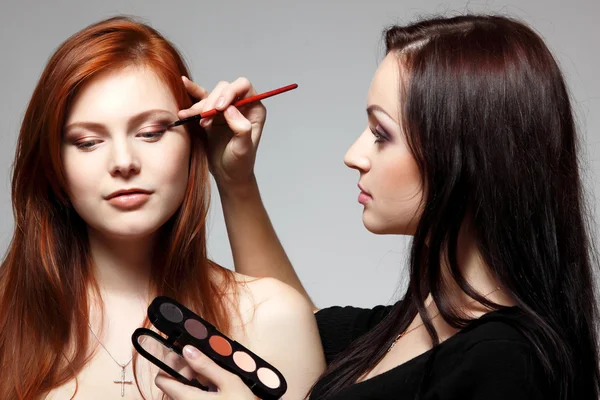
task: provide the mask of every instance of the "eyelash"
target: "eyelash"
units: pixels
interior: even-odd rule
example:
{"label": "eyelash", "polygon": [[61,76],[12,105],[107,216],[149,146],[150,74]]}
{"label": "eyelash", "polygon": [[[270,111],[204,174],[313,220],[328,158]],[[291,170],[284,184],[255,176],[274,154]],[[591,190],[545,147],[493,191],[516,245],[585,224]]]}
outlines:
{"label": "eyelash", "polygon": [[96,140],[88,140],[90,141],[78,142],[80,143],[75,143],[76,148],[79,150],[85,151],[89,151],[93,150],[93,146],[94,146],[100,141]]}
{"label": "eyelash", "polygon": [[[167,128],[161,128],[160,130],[143,132],[137,134],[145,139],[149,139],[151,142],[155,142],[159,140],[166,132]],[[96,145],[101,141],[97,140],[90,140],[82,142],[75,143],[76,149],[84,151],[91,151],[95,145]],[[149,134],[151,136],[145,136]]]}
{"label": "eyelash", "polygon": [[[165,134],[166,130],[166,128],[161,128],[160,130],[143,132],[139,133],[139,135],[140,135],[147,139],[159,139]],[[152,135],[150,137],[146,136],[142,136],[145,135],[147,135],[148,134]]]}
{"label": "eyelash", "polygon": [[376,144],[381,143],[387,140],[387,138],[383,135],[375,128],[369,127],[375,139],[374,143]]}

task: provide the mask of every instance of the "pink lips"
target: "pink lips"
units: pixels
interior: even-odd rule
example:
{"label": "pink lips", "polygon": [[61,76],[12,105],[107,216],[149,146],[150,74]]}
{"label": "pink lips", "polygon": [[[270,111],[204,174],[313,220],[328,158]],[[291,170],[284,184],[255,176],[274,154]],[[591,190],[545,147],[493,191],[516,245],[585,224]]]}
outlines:
{"label": "pink lips", "polygon": [[358,202],[361,204],[365,205],[368,201],[372,199],[371,195],[364,190],[361,186],[360,183],[358,186],[361,191],[361,192],[358,197]]}
{"label": "pink lips", "polygon": [[105,198],[110,204],[116,207],[124,210],[128,210],[137,208],[141,206],[146,203],[149,199],[152,193],[151,191],[143,190],[145,189],[131,188],[133,189],[120,190],[112,193]]}

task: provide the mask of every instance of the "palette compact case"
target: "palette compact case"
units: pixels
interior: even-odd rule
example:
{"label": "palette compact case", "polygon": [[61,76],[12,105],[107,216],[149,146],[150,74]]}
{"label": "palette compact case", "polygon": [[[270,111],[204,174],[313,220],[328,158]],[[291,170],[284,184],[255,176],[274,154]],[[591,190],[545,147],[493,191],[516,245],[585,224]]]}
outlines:
{"label": "palette compact case", "polygon": [[[255,395],[262,399],[279,399],[287,391],[287,384],[284,377],[278,370],[258,356],[240,344],[230,339],[219,331],[212,325],[187,308],[171,298],[164,296],[159,296],[152,301],[147,311],[150,322],[161,332],[167,336],[167,339],[153,331],[145,328],[139,328],[135,330],[132,336],[133,347],[144,357],[182,383],[203,389],[208,390],[194,378],[188,379],[175,369],[173,362],[166,362],[165,359],[174,357],[181,361],[183,346],[192,345],[210,358],[221,367],[240,377]],[[149,342],[161,347],[161,351],[149,350]],[[172,352],[177,353],[175,357]]]}

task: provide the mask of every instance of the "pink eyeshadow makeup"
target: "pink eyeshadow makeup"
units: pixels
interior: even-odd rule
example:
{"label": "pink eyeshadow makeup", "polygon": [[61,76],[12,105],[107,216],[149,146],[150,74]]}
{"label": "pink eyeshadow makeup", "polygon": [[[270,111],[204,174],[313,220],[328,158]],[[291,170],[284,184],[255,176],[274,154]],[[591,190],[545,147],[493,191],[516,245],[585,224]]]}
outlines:
{"label": "pink eyeshadow makeup", "polygon": [[251,356],[246,353],[242,351],[238,351],[233,354],[233,359],[236,364],[243,370],[247,372],[252,372],[256,370],[256,363]]}
{"label": "pink eyeshadow makeup", "polygon": [[[182,383],[206,390],[204,386],[194,378],[183,377],[176,369],[172,358],[183,357],[182,352],[184,345],[192,345],[205,354],[221,367],[239,376],[255,395],[262,399],[280,399],[287,390],[287,384],[282,374],[270,364],[248,349],[224,335],[211,324],[173,299],[163,296],[154,299],[148,308],[148,316],[150,321],[166,338],[151,330],[144,328],[137,328],[132,336],[133,345],[140,354]],[[171,354],[168,359],[160,354]],[[172,352],[154,350],[156,349],[172,350]]]}

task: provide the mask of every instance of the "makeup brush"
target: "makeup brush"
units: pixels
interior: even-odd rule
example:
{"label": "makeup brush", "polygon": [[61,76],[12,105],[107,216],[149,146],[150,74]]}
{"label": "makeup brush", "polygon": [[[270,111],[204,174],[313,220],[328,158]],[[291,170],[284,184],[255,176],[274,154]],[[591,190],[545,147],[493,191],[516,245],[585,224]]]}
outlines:
{"label": "makeup brush", "polygon": [[[249,103],[254,102],[286,92],[297,88],[299,86],[296,84],[292,84],[276,89],[260,94],[245,98],[233,103],[233,106],[238,107],[242,106]],[[215,109],[211,109],[203,113],[182,119],[176,121],[166,126],[168,129],[177,126],[191,122],[198,121],[203,118],[212,117],[221,111]]]}

